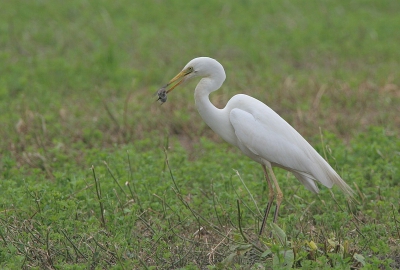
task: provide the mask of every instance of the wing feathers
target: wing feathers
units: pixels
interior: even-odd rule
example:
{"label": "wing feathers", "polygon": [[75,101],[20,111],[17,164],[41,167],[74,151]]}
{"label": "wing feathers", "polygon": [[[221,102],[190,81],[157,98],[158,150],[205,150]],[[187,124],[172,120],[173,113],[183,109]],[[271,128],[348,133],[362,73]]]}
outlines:
{"label": "wing feathers", "polygon": [[264,104],[258,101],[261,105],[252,103],[253,108],[240,109],[236,107],[230,111],[230,120],[238,140],[238,146],[245,154],[261,163],[264,160],[275,166],[281,167],[292,172],[300,182],[304,184],[306,188],[314,192],[318,192],[318,189],[314,182],[316,180],[329,188],[336,184],[348,195],[352,196],[353,192],[350,188],[333,169],[315,150],[300,134],[270,108]]}

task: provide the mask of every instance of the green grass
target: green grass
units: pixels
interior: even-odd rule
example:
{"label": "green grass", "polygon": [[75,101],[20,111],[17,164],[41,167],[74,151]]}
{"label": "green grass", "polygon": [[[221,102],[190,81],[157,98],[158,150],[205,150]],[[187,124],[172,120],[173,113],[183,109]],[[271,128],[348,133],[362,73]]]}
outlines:
{"label": "green grass", "polygon": [[[69,1],[65,2],[16,0],[3,2],[0,15],[0,266],[5,269],[36,268],[114,268],[211,269],[264,267],[269,268],[350,268],[383,269],[400,267],[400,210],[399,206],[400,156],[399,134],[400,130],[400,49],[400,18],[398,1],[286,1],[266,3],[262,1],[167,1]],[[267,227],[275,233],[272,238],[256,236],[268,192],[260,167],[220,140],[203,122],[194,107],[193,94],[194,83],[174,91],[163,106],[156,103],[154,93],[182,68],[188,61],[197,56],[212,56],[225,66],[228,78],[221,90],[212,95],[212,101],[221,108],[235,93],[246,93],[264,101],[303,134],[357,192],[358,203],[348,204],[338,189],[333,189],[333,195],[324,187],[318,197],[307,191],[287,171],[275,170],[285,196],[277,227]],[[169,168],[163,148],[167,149]]]}
{"label": "green grass", "polygon": [[[324,142],[329,145],[337,161],[331,160],[353,187],[357,183],[359,203],[347,208],[344,197],[334,188],[335,200],[325,187],[319,196],[315,196],[296,183],[295,179],[282,170],[277,170],[277,176],[286,195],[278,225],[284,230],[289,242],[283,246],[279,240],[263,237],[257,242],[257,233],[262,217],[260,213],[266,203],[268,191],[260,167],[248,158],[238,158],[238,154],[227,146],[204,140],[193,149],[194,161],[189,161],[188,152],[182,148],[177,140],[172,140],[168,148],[168,163],[171,170],[166,165],[161,141],[144,140],[125,146],[121,146],[109,153],[102,150],[87,150],[85,159],[86,169],[82,170],[77,163],[67,170],[58,170],[54,181],[47,180],[42,171],[27,171],[15,168],[15,162],[10,158],[3,159],[3,174],[5,179],[0,186],[3,193],[0,203],[3,208],[1,215],[1,236],[3,240],[0,256],[3,267],[18,268],[22,266],[77,267],[109,267],[115,265],[128,268],[136,268],[142,265],[175,268],[192,264],[201,267],[223,261],[225,266],[232,264],[250,265],[254,261],[271,266],[274,262],[267,256],[261,256],[265,250],[277,254],[283,249],[295,250],[295,266],[323,267],[360,266],[360,262],[354,259],[355,254],[361,255],[371,268],[395,265],[400,251],[397,245],[400,231],[397,192],[400,173],[399,144],[393,136],[388,136],[384,130],[376,128],[352,140],[347,148],[334,135],[326,134]],[[248,240],[244,239],[240,233],[236,200],[240,200],[241,212],[241,225]],[[252,256],[238,253],[234,250],[245,246],[249,251],[253,244],[257,247]],[[312,240],[319,250],[312,250],[309,245]],[[93,163],[97,184],[90,168]],[[254,198],[256,205],[247,191],[246,186]],[[215,248],[213,256],[207,255]],[[98,184],[100,195],[95,191]]]}

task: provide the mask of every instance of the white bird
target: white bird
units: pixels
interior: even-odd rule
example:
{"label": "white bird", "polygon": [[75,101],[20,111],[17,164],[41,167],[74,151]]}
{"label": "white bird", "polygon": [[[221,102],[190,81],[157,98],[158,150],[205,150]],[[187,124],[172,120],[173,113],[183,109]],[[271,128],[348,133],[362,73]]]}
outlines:
{"label": "white bird", "polygon": [[[212,130],[218,134],[227,142],[237,147],[246,155],[255,161],[261,164],[269,187],[269,199],[260,231],[261,235],[274,198],[274,193],[269,173],[276,189],[276,205],[273,222],[276,223],[279,210],[283,197],[282,193],[272,169],[275,166],[290,171],[309,190],[315,193],[320,192],[315,182],[317,181],[330,189],[335,183],[349,198],[353,197],[353,191],[335,171],[303,137],[289,124],[269,107],[260,101],[250,96],[243,94],[239,94],[232,97],[223,109],[216,108],[209,99],[209,94],[219,89],[226,78],[226,74],[222,65],[214,59],[206,57],[200,57],[192,60],[165,86],[158,91],[159,100],[164,103],[167,99],[167,94],[180,84],[190,79],[197,77],[201,78],[195,89],[194,97],[197,109],[202,118]],[[169,90],[166,89],[176,82]]]}

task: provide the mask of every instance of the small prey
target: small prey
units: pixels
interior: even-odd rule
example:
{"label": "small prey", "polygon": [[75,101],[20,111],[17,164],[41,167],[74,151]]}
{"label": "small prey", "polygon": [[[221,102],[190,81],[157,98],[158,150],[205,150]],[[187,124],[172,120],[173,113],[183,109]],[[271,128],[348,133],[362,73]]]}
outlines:
{"label": "small prey", "polygon": [[157,101],[159,100],[161,103],[162,104],[166,102],[167,100],[167,91],[166,89],[168,85],[162,87],[156,92],[158,93],[156,93],[158,97]]}

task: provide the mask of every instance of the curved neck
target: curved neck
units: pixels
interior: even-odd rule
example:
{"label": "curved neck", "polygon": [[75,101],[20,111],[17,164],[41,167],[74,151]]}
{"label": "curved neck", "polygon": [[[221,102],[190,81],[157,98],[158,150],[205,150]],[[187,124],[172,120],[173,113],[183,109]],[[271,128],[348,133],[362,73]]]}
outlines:
{"label": "curved neck", "polygon": [[195,102],[197,109],[199,113],[203,119],[207,124],[209,126],[214,130],[214,123],[219,122],[217,119],[220,118],[221,110],[214,106],[211,102],[209,98],[209,94],[220,87],[213,82],[215,81],[206,76],[206,78],[202,78],[198,84],[195,89]]}
{"label": "curved neck", "polygon": [[221,86],[223,81],[221,82],[216,81],[209,77],[206,77],[201,79],[201,80],[196,87],[195,92],[195,101],[197,109],[199,113],[208,126],[215,132],[221,136],[224,140],[230,143],[235,144],[233,135],[234,131],[230,123],[229,118],[229,114],[223,109],[219,109],[212,104],[209,98],[209,94],[216,90]]}

